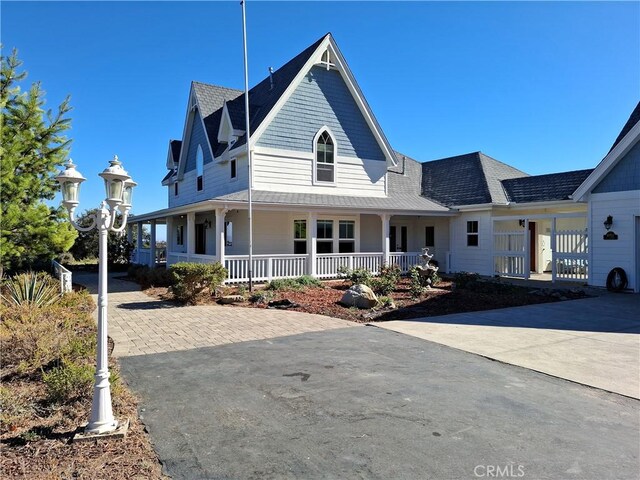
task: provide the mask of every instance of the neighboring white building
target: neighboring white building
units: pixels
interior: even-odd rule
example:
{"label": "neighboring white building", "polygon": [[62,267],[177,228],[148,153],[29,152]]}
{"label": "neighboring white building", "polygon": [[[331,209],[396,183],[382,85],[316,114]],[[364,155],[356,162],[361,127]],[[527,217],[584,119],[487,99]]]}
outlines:
{"label": "neighboring white building", "polygon": [[[504,275],[528,278],[533,274],[555,280],[588,280],[590,262],[587,229],[587,202],[575,202],[570,195],[591,175],[591,170],[532,176],[478,152],[422,163],[393,151],[332,36],[327,34],[252,88],[249,93],[252,164],[254,280],[309,274],[325,279],[336,275],[339,266],[360,267],[376,272],[383,263],[396,263],[405,270],[418,263],[422,248],[428,247],[443,271],[474,271],[484,275]],[[151,223],[153,246],[156,224],[167,224],[167,261],[222,262],[229,271],[229,281],[247,281],[248,266],[248,199],[249,177],[244,119],[244,92],[193,82],[189,96],[182,140],[170,140],[166,165],[169,171],[162,182],[168,189],[168,208],[132,217],[130,224]],[[158,256],[154,248],[144,248],[140,242],[136,249],[136,262],[153,264]]]}
{"label": "neighboring white building", "polygon": [[[640,102],[623,128],[610,151],[573,195],[575,201],[588,202],[588,214],[589,230],[593,232],[589,255],[590,273],[589,284],[596,286],[605,286],[609,272],[614,268],[623,268],[628,278],[628,288],[640,293]],[[608,229],[603,225],[609,216],[611,223]]]}

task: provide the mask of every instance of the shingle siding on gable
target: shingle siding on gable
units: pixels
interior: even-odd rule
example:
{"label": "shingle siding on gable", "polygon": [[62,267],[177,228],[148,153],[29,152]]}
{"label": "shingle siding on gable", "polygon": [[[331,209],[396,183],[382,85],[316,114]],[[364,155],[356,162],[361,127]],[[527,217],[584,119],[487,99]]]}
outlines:
{"label": "shingle siding on gable", "polygon": [[193,121],[185,167],[185,173],[196,169],[196,159],[198,144],[202,147],[204,159],[204,164],[212,162],[212,158],[209,149],[205,132],[198,112],[196,112]]}
{"label": "shingle siding on gable", "polygon": [[384,155],[339,72],[315,66],[311,69],[259,139],[257,145],[267,147],[306,152],[313,152],[313,138],[323,125],[327,125],[335,136],[338,147],[338,155],[384,161]]}
{"label": "shingle siding on gable", "polygon": [[601,193],[640,190],[640,140],[629,151],[617,164],[601,182],[594,188],[593,193]]}

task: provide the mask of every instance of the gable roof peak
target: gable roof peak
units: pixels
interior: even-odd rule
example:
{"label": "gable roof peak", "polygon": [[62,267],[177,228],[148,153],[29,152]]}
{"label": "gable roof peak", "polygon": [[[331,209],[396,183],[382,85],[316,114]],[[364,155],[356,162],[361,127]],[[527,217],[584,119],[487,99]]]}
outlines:
{"label": "gable roof peak", "polygon": [[636,124],[640,122],[640,103],[639,101],[635,108],[632,112],[609,151],[610,152],[615,148]]}

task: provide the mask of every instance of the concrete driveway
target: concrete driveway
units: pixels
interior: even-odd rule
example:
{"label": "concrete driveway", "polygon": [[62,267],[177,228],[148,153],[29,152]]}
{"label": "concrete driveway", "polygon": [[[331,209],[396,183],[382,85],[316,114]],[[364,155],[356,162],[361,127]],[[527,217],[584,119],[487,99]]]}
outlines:
{"label": "concrete driveway", "polygon": [[640,294],[605,294],[593,298],[512,308],[399,321],[393,321],[374,323],[378,327],[399,332],[562,378],[640,399]]}
{"label": "concrete driveway", "polygon": [[204,348],[120,358],[124,377],[141,398],[141,416],[167,473],[175,479],[272,479],[276,478],[325,479],[466,479],[495,477],[499,470],[502,478],[603,480],[639,478],[640,402],[476,356],[430,342],[378,328],[367,327],[339,329]]}

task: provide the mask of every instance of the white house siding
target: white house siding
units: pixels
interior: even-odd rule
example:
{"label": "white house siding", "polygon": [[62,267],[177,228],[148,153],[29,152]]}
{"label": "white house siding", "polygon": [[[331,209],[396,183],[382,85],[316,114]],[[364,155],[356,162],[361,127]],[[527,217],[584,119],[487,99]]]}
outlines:
{"label": "white house siding", "polygon": [[335,169],[335,185],[327,186],[313,183],[313,171],[314,165],[312,153],[256,148],[253,157],[253,168],[254,188],[258,190],[277,191],[367,197],[385,197],[386,164],[380,161],[372,160],[364,160],[357,158],[337,155]]}
{"label": "white house siding", "polygon": [[433,259],[437,261],[442,268],[445,268],[449,246],[449,218],[421,216],[393,216],[390,221],[390,225],[394,225],[398,227],[407,226],[407,250],[410,252],[420,252],[425,246],[425,227],[430,226],[434,226],[434,240],[435,246],[429,248],[430,253],[434,255]]}
{"label": "white house siding", "polygon": [[[492,220],[489,212],[465,212],[450,220],[450,226],[451,264],[450,271],[456,272],[465,271],[474,272],[483,275],[493,275],[492,245],[491,222]],[[478,220],[479,239],[478,246],[467,246],[467,221],[473,221]]]}
{"label": "white house siding", "polygon": [[362,252],[382,252],[382,231],[381,233],[382,223],[380,215],[360,214],[360,246]]}
{"label": "white house siding", "polygon": [[[636,217],[640,216],[640,190],[602,193],[592,193],[590,197],[591,249],[591,273],[589,283],[595,286],[606,286],[606,279],[609,272],[615,267],[619,267],[625,270],[629,281],[629,288],[638,290],[638,257],[635,227]],[[603,223],[610,214],[613,218],[613,225],[611,230],[618,235],[618,240],[604,240],[603,236],[606,232]]]}
{"label": "white house siding", "polygon": [[178,181],[178,196],[174,195],[174,185],[169,185],[169,208],[185,205],[213,198],[238,191],[247,189],[248,181],[248,170],[246,160],[246,155],[236,158],[236,180],[230,178],[230,162],[221,163],[217,162],[208,163],[204,165],[203,176],[203,189],[197,192],[197,178],[196,171],[192,170],[184,173],[183,180]]}

